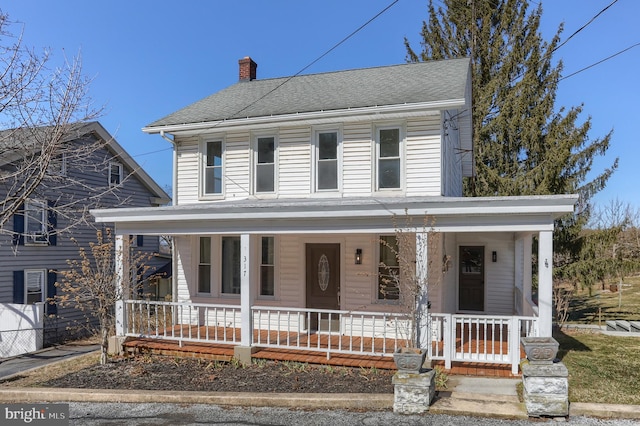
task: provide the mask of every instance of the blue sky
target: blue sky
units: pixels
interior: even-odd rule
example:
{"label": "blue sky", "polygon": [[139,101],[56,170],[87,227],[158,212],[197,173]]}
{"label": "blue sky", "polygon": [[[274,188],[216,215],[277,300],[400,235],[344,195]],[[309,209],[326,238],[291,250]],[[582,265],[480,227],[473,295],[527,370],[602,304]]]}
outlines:
{"label": "blue sky", "polygon": [[[294,75],[389,5],[393,0],[325,0],[321,1],[277,0],[216,1],[118,0],[91,2],[84,0],[21,0],[8,2],[0,7],[22,26],[13,26],[13,32],[24,31],[25,45],[52,49],[54,65],[66,55],[81,53],[84,73],[92,78],[91,95],[97,106],[105,105],[105,114],[98,120],[161,186],[171,185],[171,146],[158,135],[147,135],[141,132],[142,127],[178,109],[235,83],[238,77],[238,59],[250,55],[258,64],[258,79]],[[620,166],[606,188],[595,199],[600,205],[616,198],[640,208],[640,174],[636,165],[639,153],[637,100],[640,94],[640,50],[639,46],[560,82],[556,103],[558,108],[584,104],[583,120],[590,116],[592,120],[591,138],[598,138],[613,130],[612,146],[605,158],[597,161],[596,171],[608,166],[615,157],[620,157]],[[414,49],[419,50],[419,31],[426,16],[427,0],[400,0],[377,19],[305,71],[311,73],[403,63],[405,59],[404,36],[410,40]],[[556,52],[555,57],[564,61],[564,75],[568,75],[640,42],[637,19],[640,14],[640,3],[635,0],[619,0]],[[565,23],[564,40],[585,24],[614,0],[543,0],[542,34],[549,40],[561,23]]]}

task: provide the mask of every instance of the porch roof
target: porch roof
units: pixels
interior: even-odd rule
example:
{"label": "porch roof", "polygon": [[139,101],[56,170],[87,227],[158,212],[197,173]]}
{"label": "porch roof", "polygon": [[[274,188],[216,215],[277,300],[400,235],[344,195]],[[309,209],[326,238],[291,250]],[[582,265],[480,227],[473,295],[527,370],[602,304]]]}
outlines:
{"label": "porch roof", "polygon": [[[148,208],[97,209],[91,211],[97,222],[115,223],[118,233],[174,235],[194,234],[265,233],[373,233],[393,232],[396,226],[405,227],[405,215],[414,219],[411,226],[419,229],[423,227],[442,232],[535,232],[553,229],[554,219],[571,212],[579,196],[575,195],[544,195],[543,196],[491,197],[378,197],[303,199],[251,199],[197,203],[185,205]],[[394,226],[393,215],[399,218]]]}

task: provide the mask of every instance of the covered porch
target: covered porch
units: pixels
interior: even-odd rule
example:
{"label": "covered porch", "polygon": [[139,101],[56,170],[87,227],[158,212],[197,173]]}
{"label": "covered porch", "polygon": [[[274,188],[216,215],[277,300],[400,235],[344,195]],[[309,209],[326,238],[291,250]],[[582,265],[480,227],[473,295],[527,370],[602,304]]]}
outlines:
{"label": "covered porch", "polygon": [[[427,322],[423,325],[421,346],[428,348],[430,358],[450,370],[456,362],[510,366],[512,374],[518,374],[521,336],[550,336],[552,327],[552,291],[553,227],[555,218],[572,211],[575,196],[543,196],[533,197],[461,198],[436,197],[375,199],[226,201],[150,209],[120,209],[92,211],[98,222],[116,223],[116,253],[125,253],[128,235],[173,235],[173,302],[122,300],[117,307],[117,335],[132,338],[150,338],[165,342],[228,345],[237,353],[252,354],[267,350],[318,354],[328,360],[342,356],[392,357],[394,351],[407,343],[401,330],[408,320],[396,302],[380,299],[377,277],[380,235],[394,235],[399,225],[392,218],[409,218],[420,224],[430,217],[429,229],[404,229],[414,233],[415,269],[426,276],[428,259],[438,259],[436,273],[443,264],[443,282],[424,295],[431,305]],[[532,239],[538,242],[538,304],[532,304]],[[263,257],[265,236],[272,239],[275,260],[265,263]],[[320,295],[333,291],[321,305],[309,298],[320,277]],[[320,269],[315,251],[333,250]],[[128,264],[120,259],[121,283],[126,288]],[[444,236],[435,249],[426,246],[433,233]],[[477,260],[471,268],[464,258],[465,250],[475,253]],[[228,281],[223,270],[232,264],[237,270]],[[275,271],[265,287],[263,271]],[[233,249],[232,255],[225,255],[225,244]],[[452,260],[444,271],[445,258]]]}
{"label": "covered porch", "polygon": [[[249,336],[243,340],[242,325],[239,321],[241,307],[228,305],[186,304],[137,300],[121,301],[126,318],[123,333],[128,339],[124,347],[173,355],[189,352],[194,356],[223,360],[228,360],[237,355],[236,348],[253,348],[250,352],[253,358],[305,362],[333,365],[395,369],[392,356],[398,348],[408,345],[397,329],[398,323],[403,320],[399,314],[257,307],[252,308],[253,326]],[[517,375],[521,357],[520,336],[537,336],[537,317],[439,314],[429,314],[430,342],[426,345],[432,364],[469,375],[483,370],[485,375]],[[312,317],[335,319],[339,329],[316,330],[303,326],[310,323]],[[184,321],[186,317],[205,319],[202,321]]]}

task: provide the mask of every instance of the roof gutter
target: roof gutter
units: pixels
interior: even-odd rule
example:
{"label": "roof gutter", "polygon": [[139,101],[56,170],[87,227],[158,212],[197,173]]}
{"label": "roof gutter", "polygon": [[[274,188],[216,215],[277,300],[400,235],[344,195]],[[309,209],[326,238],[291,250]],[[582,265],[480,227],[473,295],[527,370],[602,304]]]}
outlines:
{"label": "roof gutter", "polygon": [[141,131],[151,134],[178,133],[194,131],[200,131],[215,128],[219,130],[241,126],[260,125],[267,124],[271,125],[292,122],[298,123],[308,121],[323,119],[334,119],[341,118],[350,121],[360,121],[367,117],[394,113],[399,114],[406,114],[415,113],[423,115],[430,110],[434,112],[446,109],[452,109],[466,105],[464,98],[444,101],[369,107],[351,108],[336,110],[285,114],[274,116],[266,116],[229,119],[192,123],[174,124],[162,126],[152,126],[144,127]]}
{"label": "roof gutter", "polygon": [[161,137],[167,141],[172,144],[173,148],[172,159],[173,168],[172,169],[172,205],[178,205],[177,194],[177,150],[176,143],[173,139],[166,136],[165,131],[162,130],[159,132]]}

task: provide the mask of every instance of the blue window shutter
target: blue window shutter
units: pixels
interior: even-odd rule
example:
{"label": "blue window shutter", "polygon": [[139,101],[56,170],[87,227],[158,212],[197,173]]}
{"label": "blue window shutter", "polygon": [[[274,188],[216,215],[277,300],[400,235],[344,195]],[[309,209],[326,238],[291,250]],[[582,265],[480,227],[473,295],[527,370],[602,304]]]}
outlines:
{"label": "blue window shutter", "polygon": [[13,271],[13,303],[20,304],[24,304],[25,289],[24,278],[24,271]]}
{"label": "blue window shutter", "polygon": [[[57,292],[57,288],[55,285],[57,278],[57,273],[50,270],[47,274],[47,299],[52,299],[56,296]],[[53,315],[57,314],[57,305],[47,300],[45,303],[45,313],[49,315]]]}
{"label": "blue window shutter", "polygon": [[48,201],[47,220],[47,230],[49,245],[56,246],[57,244],[57,235],[56,231],[57,225],[57,214],[55,210],[55,202],[50,200]]}
{"label": "blue window shutter", "polygon": [[24,204],[21,204],[16,212],[13,216],[13,245],[24,245],[24,228],[25,224],[24,215]]}
{"label": "blue window shutter", "polygon": [[137,240],[137,247],[142,247],[144,242],[144,240],[143,235],[138,235],[136,236]]}

